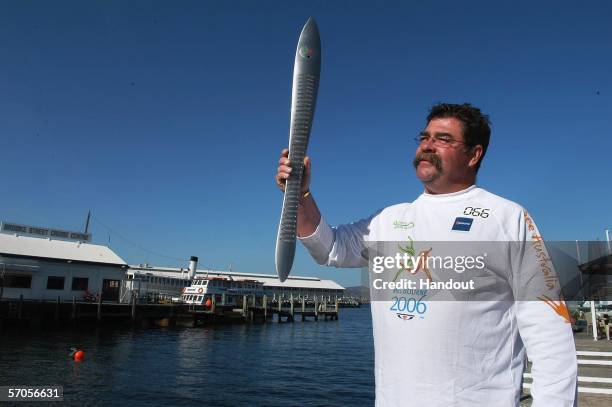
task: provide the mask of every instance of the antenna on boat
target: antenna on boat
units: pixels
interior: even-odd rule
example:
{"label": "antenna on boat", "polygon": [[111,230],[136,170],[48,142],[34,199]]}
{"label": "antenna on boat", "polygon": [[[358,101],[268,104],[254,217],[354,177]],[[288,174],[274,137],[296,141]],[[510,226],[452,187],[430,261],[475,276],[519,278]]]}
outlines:
{"label": "antenna on boat", "polygon": [[88,232],[88,230],[90,222],[91,215],[91,211],[89,210],[87,215],[85,227],[84,232],[86,235]]}

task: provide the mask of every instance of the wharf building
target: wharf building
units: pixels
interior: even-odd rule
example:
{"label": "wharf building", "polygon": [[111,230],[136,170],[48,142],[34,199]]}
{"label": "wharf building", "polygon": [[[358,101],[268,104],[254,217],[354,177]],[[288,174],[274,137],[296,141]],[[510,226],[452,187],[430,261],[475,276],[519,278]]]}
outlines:
{"label": "wharf building", "polygon": [[127,263],[108,247],[91,243],[91,234],[2,222],[0,226],[0,299],[53,300],[69,301],[76,297],[79,300],[91,293],[100,294],[105,301],[119,301],[121,285],[128,267]]}
{"label": "wharf building", "polygon": [[108,247],[91,243],[91,234],[12,223],[0,222],[0,300],[37,300],[68,301],[97,300],[128,303],[135,297],[141,302],[150,302],[178,300],[183,290],[191,285],[194,279],[219,277],[234,281],[257,281],[263,284],[263,293],[271,299],[296,298],[318,298],[333,301],[343,296],[344,288],[335,282],[314,277],[291,276],[281,284],[276,275],[197,269],[198,257],[192,256],[187,268],[154,267],[147,264],[129,265],[118,255]]}

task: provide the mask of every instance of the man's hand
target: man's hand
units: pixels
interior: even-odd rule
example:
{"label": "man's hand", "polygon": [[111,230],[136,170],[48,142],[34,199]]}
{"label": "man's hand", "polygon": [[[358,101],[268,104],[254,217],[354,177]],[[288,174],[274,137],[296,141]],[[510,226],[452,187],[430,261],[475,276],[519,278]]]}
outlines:
{"label": "man's hand", "polygon": [[[309,157],[304,157],[304,166],[301,189],[301,197],[299,201],[297,219],[297,237],[309,236],[314,233],[321,219],[321,215],[312,194],[308,194],[304,196],[309,190],[311,177],[311,165]],[[288,157],[289,152],[288,149],[283,149],[280,156],[278,169],[275,179],[278,186],[281,191],[285,190],[286,181],[289,177],[292,170]]]}
{"label": "man's hand", "polygon": [[[292,170],[290,162],[288,158],[289,150],[287,149],[283,149],[280,156],[279,160],[279,164],[276,175],[275,179],[279,189],[284,192],[285,188],[286,181],[289,177]],[[311,171],[310,167],[311,165],[309,157],[304,157],[304,170],[302,178],[301,193],[302,195],[308,191],[310,187]]]}

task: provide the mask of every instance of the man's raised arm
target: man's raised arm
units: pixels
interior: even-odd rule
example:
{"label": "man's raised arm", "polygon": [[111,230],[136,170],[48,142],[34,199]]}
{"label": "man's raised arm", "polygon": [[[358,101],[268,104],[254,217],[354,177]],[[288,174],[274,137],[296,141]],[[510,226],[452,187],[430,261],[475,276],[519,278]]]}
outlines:
{"label": "man's raised arm", "polygon": [[[304,161],[304,171],[297,217],[297,236],[317,263],[337,267],[362,267],[367,265],[367,254],[365,248],[365,237],[369,232],[369,227],[372,217],[353,223],[332,228],[324,220],[310,191],[311,173],[311,165],[310,158],[306,157]],[[283,149],[281,154],[275,179],[278,186],[283,191],[292,170],[288,157],[288,149]]]}

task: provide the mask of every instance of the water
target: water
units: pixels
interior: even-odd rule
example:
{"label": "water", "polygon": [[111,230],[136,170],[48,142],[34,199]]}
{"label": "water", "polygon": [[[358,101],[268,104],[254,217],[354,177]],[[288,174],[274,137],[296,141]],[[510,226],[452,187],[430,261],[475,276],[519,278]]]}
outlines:
{"label": "water", "polygon": [[[63,330],[40,332],[25,330],[0,333],[0,385],[63,385],[65,405],[119,405],[144,406],[161,405],[184,406],[258,406],[319,406],[374,405],[373,344],[369,306],[358,309],[342,309],[338,321],[332,321],[253,324],[190,328],[116,329]],[[74,363],[68,356],[71,346],[83,348],[86,353],[84,362]]]}

